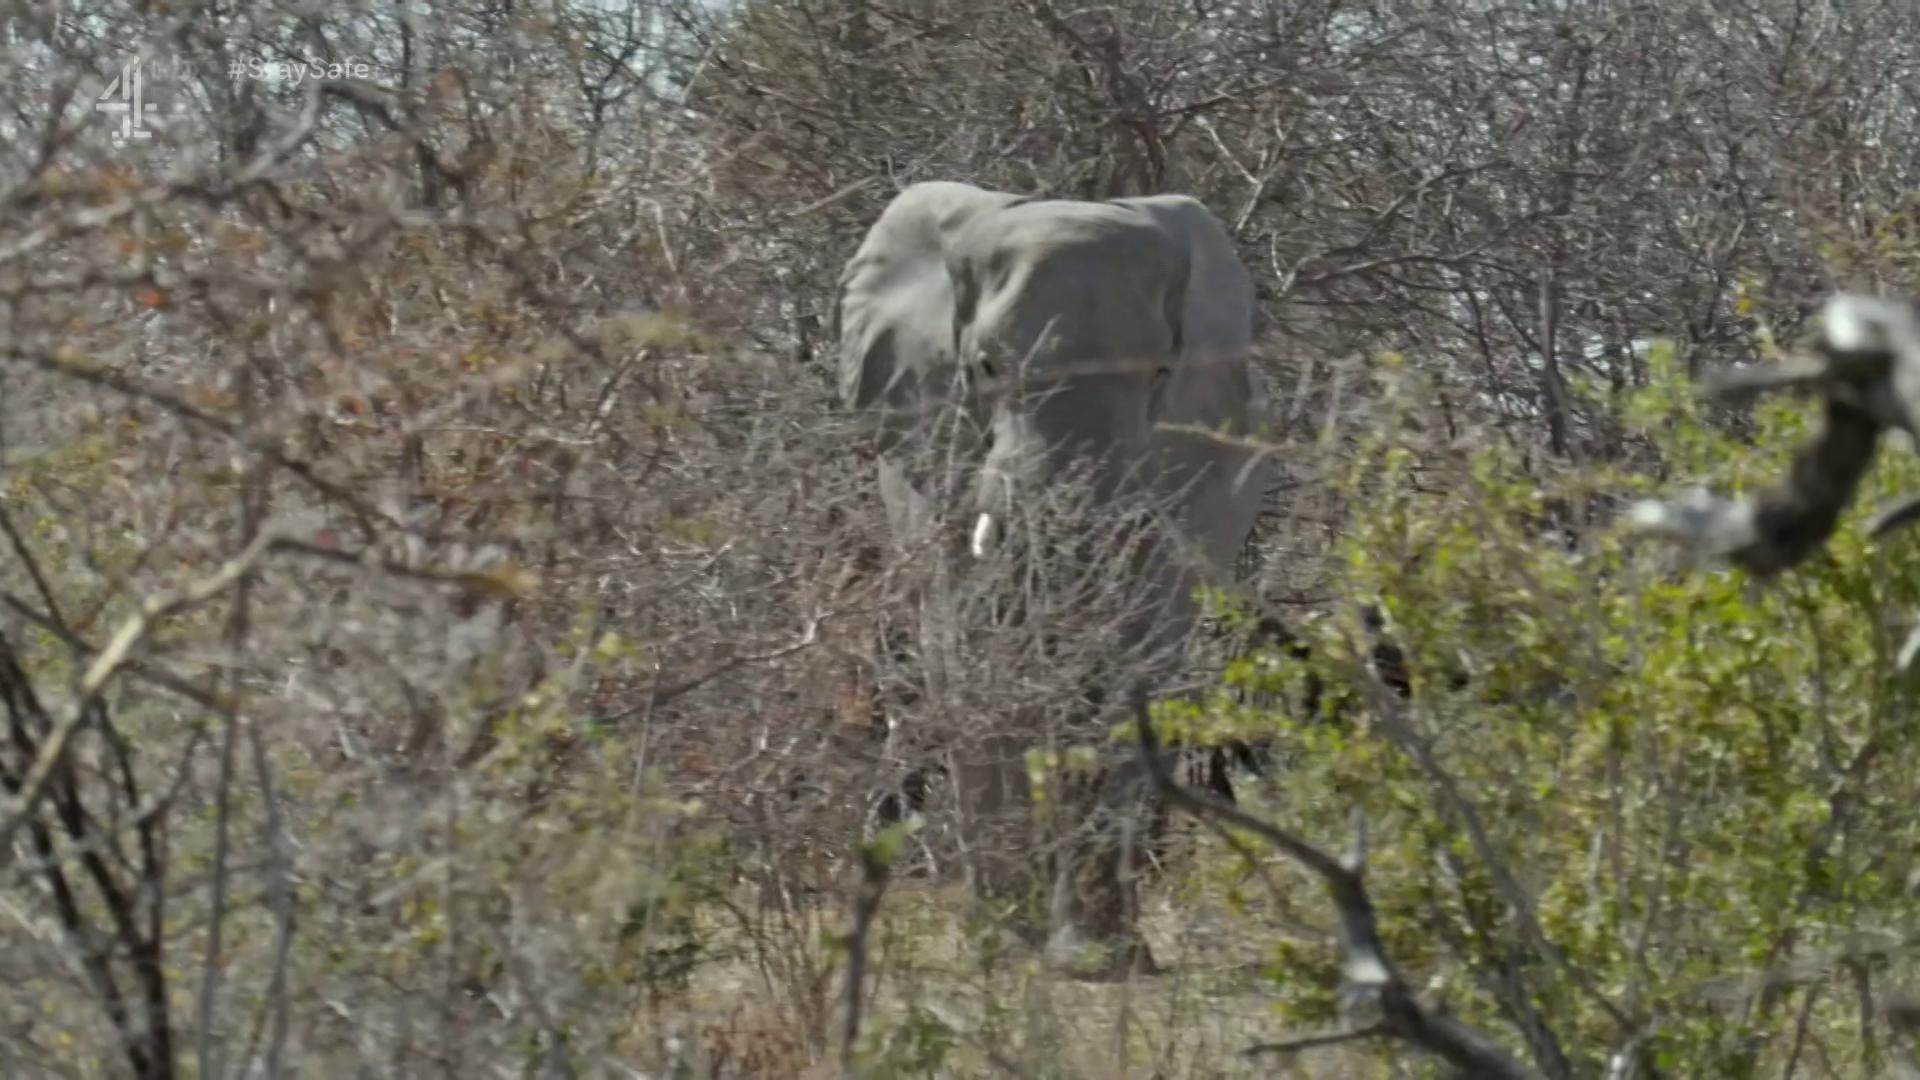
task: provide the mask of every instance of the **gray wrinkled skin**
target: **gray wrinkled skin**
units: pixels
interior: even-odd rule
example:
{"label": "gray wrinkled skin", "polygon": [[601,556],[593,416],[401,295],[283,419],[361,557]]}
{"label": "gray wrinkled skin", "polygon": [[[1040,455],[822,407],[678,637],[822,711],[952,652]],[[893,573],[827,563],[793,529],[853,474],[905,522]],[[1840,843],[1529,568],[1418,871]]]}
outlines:
{"label": "gray wrinkled skin", "polygon": [[[1247,447],[1164,427],[1193,424],[1245,439],[1265,429],[1265,406],[1249,363],[1253,321],[1253,286],[1223,226],[1200,202],[1177,194],[1094,202],[1026,198],[958,183],[932,182],[909,186],[890,203],[844,269],[836,314],[840,398],[848,408],[881,411],[879,481],[891,528],[902,543],[927,539],[934,525],[925,477],[916,476],[894,451],[931,401],[949,393],[966,402],[962,450],[976,460],[967,533],[975,557],[991,554],[1011,530],[1045,511],[1048,485],[1073,465],[1087,472],[1098,505],[1147,492],[1164,501],[1152,553],[1133,568],[1153,609],[1122,628],[1123,639],[1165,655],[1190,632],[1200,611],[1191,590],[1198,581],[1227,581],[1255,521],[1271,470]],[[1056,912],[1056,940],[1124,936],[1120,887],[1109,880],[1111,896]],[[969,789],[1006,790],[1005,762],[993,762],[981,774],[958,776],[963,801]],[[1144,798],[1140,788],[1109,778],[1104,803]],[[923,619],[922,638],[952,634],[931,612]]]}

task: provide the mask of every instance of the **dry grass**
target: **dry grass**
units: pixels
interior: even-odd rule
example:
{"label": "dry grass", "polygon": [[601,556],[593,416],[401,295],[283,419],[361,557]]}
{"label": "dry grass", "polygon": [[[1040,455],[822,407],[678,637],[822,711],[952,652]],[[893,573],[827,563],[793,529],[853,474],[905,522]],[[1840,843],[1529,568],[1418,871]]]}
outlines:
{"label": "dry grass", "polygon": [[[1020,943],[968,921],[976,906],[964,884],[909,877],[889,887],[872,939],[874,965],[864,1039],[873,1075],[1195,1078],[1270,1076],[1312,1078],[1365,1076],[1370,1057],[1347,1047],[1317,1050],[1298,1057],[1248,1056],[1247,1049],[1285,1034],[1267,973],[1274,939],[1325,943],[1320,887],[1275,858],[1251,878],[1234,871],[1245,864],[1218,839],[1182,822],[1185,839],[1168,870],[1143,891],[1142,928],[1165,971],[1124,983],[1088,983],[1051,975]],[[701,1077],[780,1075],[810,1078],[839,1075],[839,979],[830,980],[832,1020],[822,1031],[817,1002],[800,1002],[783,949],[802,939],[825,940],[846,930],[847,913],[831,894],[812,904],[776,909],[759,887],[742,887],[724,907],[704,914],[712,960],[696,968],[683,992],[661,1002],[623,1047],[650,1057],[679,1057]],[[911,1068],[912,1054],[938,1044],[937,1063],[929,1072]]]}

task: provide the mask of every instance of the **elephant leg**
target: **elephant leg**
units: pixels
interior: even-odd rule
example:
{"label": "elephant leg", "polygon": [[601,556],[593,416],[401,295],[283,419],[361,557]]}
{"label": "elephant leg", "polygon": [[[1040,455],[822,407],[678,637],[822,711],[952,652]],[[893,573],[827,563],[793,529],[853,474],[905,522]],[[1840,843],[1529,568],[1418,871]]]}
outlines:
{"label": "elephant leg", "polygon": [[[1151,847],[1166,831],[1168,808],[1153,792],[1151,779],[1130,749],[1121,749],[1091,775],[1048,777],[1049,796],[1045,804],[1035,804],[1026,767],[1027,738],[1001,734],[955,755],[950,775],[960,803],[969,879],[977,896],[1011,916],[1012,929],[1042,951],[1044,961],[1057,971],[1082,980],[1106,981],[1159,970],[1139,928],[1138,880],[1151,861]],[[1052,846],[1040,842],[1048,831],[1058,838]],[[1049,821],[1065,826],[1057,831],[1044,829]]]}
{"label": "elephant leg", "polygon": [[[925,815],[930,829],[918,835],[910,846],[912,855],[895,871],[905,876],[940,877],[942,865],[950,855],[943,840],[935,839],[948,831],[932,821],[938,784],[951,778],[950,771],[933,750],[911,736],[902,718],[925,697],[924,689],[912,679],[881,679],[874,688],[876,705],[870,736],[886,779],[871,796],[870,827],[878,831],[901,823],[917,815]],[[883,660],[895,672],[910,672],[917,668],[912,632],[896,626],[879,637]],[[895,769],[903,770],[895,780]]]}
{"label": "elephant leg", "polygon": [[1080,816],[1059,861],[1051,897],[1047,954],[1049,963],[1079,978],[1094,981],[1123,979],[1136,974],[1152,974],[1160,970],[1139,927],[1139,879],[1147,868],[1149,847],[1164,830],[1168,812],[1151,788],[1151,780],[1138,760],[1130,757],[1107,764],[1091,788],[1085,814]]}
{"label": "elephant leg", "polygon": [[1233,804],[1237,802],[1231,771],[1236,763],[1257,772],[1259,768],[1251,745],[1243,741],[1236,740],[1226,745],[1209,748],[1206,752],[1206,790],[1226,803]]}
{"label": "elephant leg", "polygon": [[949,772],[958,806],[965,865],[972,892],[987,903],[1010,908],[1015,931],[1035,942],[1044,934],[1043,904],[1045,875],[1035,873],[1033,803],[1026,770],[1024,742],[1001,733],[954,752]]}
{"label": "elephant leg", "polygon": [[[1159,971],[1139,925],[1139,883],[1168,834],[1169,812],[1134,748],[1128,744],[1102,750],[1102,765],[1089,780],[1072,783],[1061,795],[1069,830],[1059,853],[1050,895],[1048,963],[1079,978],[1104,981]],[[1177,641],[1164,624],[1137,627],[1127,638],[1143,646],[1139,659],[1106,662],[1082,687],[1083,721],[1069,726],[1097,744],[1105,742],[1110,688],[1122,685],[1123,671],[1152,685],[1162,682],[1175,668],[1173,648]]]}
{"label": "elephant leg", "polygon": [[[909,756],[898,735],[899,719],[922,695],[909,684],[877,674],[888,669],[896,672],[908,670],[912,662],[910,635],[899,627],[885,626],[879,631],[877,643],[880,663],[876,665],[875,685],[872,689],[874,704],[871,720],[871,737],[885,762],[891,764]],[[913,768],[898,785],[889,785],[880,796],[874,810],[876,821],[882,827],[894,824],[923,809],[926,784],[923,768]]]}
{"label": "elephant leg", "polygon": [[1068,824],[1050,859],[1039,855],[1036,813],[1026,769],[1024,741],[1001,735],[968,753],[956,754],[951,774],[961,807],[968,875],[975,894],[1010,917],[1013,930],[1041,950],[1049,967],[1085,981],[1106,981],[1159,970],[1139,927],[1138,881],[1149,862],[1149,847],[1165,830],[1167,807],[1155,796],[1143,766],[1129,755],[1117,757],[1089,779],[1054,779],[1051,816]]}

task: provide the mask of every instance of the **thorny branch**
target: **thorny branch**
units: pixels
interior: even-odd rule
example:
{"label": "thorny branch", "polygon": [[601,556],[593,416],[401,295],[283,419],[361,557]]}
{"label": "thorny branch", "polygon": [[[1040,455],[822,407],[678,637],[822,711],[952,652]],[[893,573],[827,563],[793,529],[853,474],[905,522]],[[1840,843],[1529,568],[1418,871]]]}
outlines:
{"label": "thorny branch", "polygon": [[515,578],[491,573],[414,567],[339,550],[265,529],[237,554],[209,576],[180,589],[147,598],[116,630],[85,670],[77,685],[73,703],[48,735],[16,795],[0,817],[0,851],[11,842],[13,833],[35,808],[52,773],[107,682],[133,660],[133,652],[161,622],[213,600],[247,576],[268,553],[291,552],[344,563],[374,566],[391,574],[431,582],[457,585],[485,592],[511,591],[524,584]]}
{"label": "thorny branch", "polygon": [[[120,847],[119,826],[101,822],[85,804],[73,770],[63,757],[48,757],[45,744],[58,732],[7,639],[0,636],[0,698],[5,701],[9,746],[20,762],[33,761],[39,790],[50,794],[54,813],[27,819],[27,836],[35,861],[16,870],[40,881],[50,897],[56,922],[77,953],[84,977],[115,1029],[132,1074],[142,1080],[166,1080],[174,1075],[164,948],[165,861],[157,834],[160,814],[143,806],[127,746],[97,697],[73,713],[65,737],[80,723],[90,724],[100,735],[109,753],[109,788],[129,809],[138,843],[137,863]],[[0,788],[20,800],[25,787],[18,763],[0,760]],[[96,904],[84,899],[77,880],[69,875],[70,860],[91,886],[107,926],[96,924]],[[116,960],[130,965],[134,983],[131,1002],[117,972]],[[0,866],[9,863],[14,849],[10,835],[0,843]],[[57,837],[63,833],[67,842],[64,857]],[[156,805],[163,806],[173,797],[170,791]]]}
{"label": "thorny branch", "polygon": [[264,534],[209,576],[181,589],[148,598],[134,614],[125,619],[79,679],[72,703],[40,744],[39,751],[0,820],[0,851],[10,847],[15,830],[33,813],[75,733],[92,714],[92,707],[108,680],[127,662],[133,651],[160,622],[205,603],[224,592],[252,570],[271,547],[272,537]]}
{"label": "thorny branch", "polygon": [[400,523],[339,483],[322,476],[314,464],[294,456],[271,440],[200,408],[173,393],[75,355],[55,354],[10,347],[0,351],[0,360],[11,359],[36,369],[69,377],[116,392],[132,399],[147,401],[196,426],[208,429],[261,455],[299,479],[331,501],[352,511],[370,537],[374,521],[397,527]]}

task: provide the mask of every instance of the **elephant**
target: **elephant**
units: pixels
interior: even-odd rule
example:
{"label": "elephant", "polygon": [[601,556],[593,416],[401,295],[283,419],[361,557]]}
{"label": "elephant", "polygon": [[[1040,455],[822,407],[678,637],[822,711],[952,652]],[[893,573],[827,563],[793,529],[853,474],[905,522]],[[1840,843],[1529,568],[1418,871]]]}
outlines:
{"label": "elephant", "polygon": [[[1195,586],[1231,583],[1274,469],[1258,439],[1269,424],[1267,402],[1251,360],[1255,289],[1225,227],[1199,200],[1172,194],[1090,201],[1022,196],[950,181],[928,181],[901,189],[872,225],[842,272],[831,326],[838,343],[838,396],[842,408],[873,418],[875,469],[889,532],[902,545],[950,538],[944,549],[959,573],[1023,574],[1048,553],[1051,574],[1072,571],[1107,548],[1085,541],[1089,520],[1114,531],[1112,574],[1134,603],[1112,623],[1115,660],[1082,694],[1084,713],[1095,715],[1119,679],[1164,684],[1202,613]],[[1126,747],[1111,747],[1076,809],[1075,834],[1046,889],[1046,954],[1064,964],[1094,945],[1090,978],[1155,969],[1135,919],[1135,839],[1154,830],[1160,813],[1144,771]],[[1031,742],[1017,730],[949,761],[948,770],[963,817],[977,822],[1027,806],[1022,756]],[[939,512],[932,466],[905,450],[908,434],[951,403],[953,460],[962,460],[958,522]],[[916,627],[928,689],[939,694],[945,662],[963,629],[936,596],[922,596]],[[1009,849],[1001,867],[975,876],[1031,874],[1032,859]],[[1085,517],[1063,524],[1068,505]]]}

